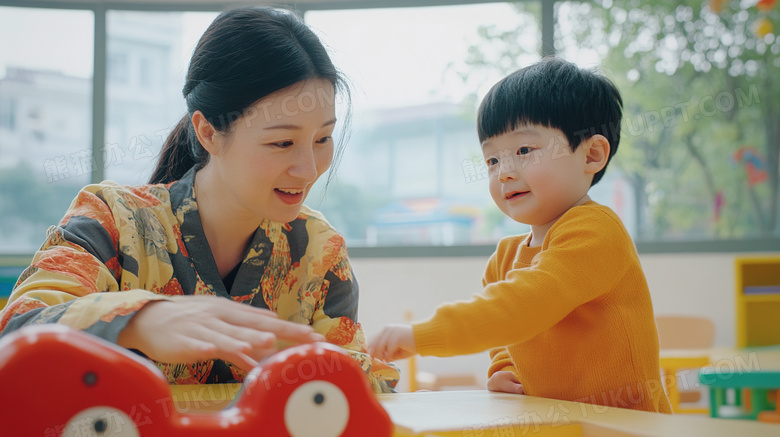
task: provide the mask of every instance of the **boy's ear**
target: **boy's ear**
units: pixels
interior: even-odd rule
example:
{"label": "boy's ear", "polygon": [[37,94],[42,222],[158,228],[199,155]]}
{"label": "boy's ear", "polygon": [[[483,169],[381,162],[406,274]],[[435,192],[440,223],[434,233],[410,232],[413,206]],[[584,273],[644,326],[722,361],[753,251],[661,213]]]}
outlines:
{"label": "boy's ear", "polygon": [[206,118],[201,111],[195,111],[192,116],[191,121],[198,139],[200,143],[210,155],[215,155],[219,153],[220,148],[217,142],[218,133],[211,123]]}
{"label": "boy's ear", "polygon": [[586,156],[585,169],[587,174],[595,174],[602,170],[606,165],[608,161],[611,147],[609,141],[602,135],[596,134],[586,140],[581,146],[585,146],[586,150]]}

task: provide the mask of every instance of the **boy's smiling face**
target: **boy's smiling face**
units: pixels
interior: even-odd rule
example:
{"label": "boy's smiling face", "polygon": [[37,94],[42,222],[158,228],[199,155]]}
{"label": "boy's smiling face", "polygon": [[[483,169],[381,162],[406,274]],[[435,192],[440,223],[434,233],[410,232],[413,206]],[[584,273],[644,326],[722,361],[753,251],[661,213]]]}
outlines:
{"label": "boy's smiling face", "polygon": [[572,151],[562,130],[537,125],[524,125],[506,133],[489,138],[482,143],[482,152],[488,169],[490,193],[498,207],[508,216],[516,221],[530,225],[536,237],[537,232],[533,227],[539,227],[543,234],[568,209],[585,201],[593,176],[588,167],[588,151],[590,139],[583,140],[576,151]]}

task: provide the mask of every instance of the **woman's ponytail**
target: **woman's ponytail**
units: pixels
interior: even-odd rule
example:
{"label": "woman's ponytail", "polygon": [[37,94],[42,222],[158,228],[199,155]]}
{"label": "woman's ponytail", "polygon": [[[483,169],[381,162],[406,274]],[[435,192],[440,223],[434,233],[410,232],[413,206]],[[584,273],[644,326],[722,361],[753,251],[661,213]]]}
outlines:
{"label": "woman's ponytail", "polygon": [[198,163],[198,159],[193,155],[193,141],[197,142],[197,138],[191,138],[191,123],[189,114],[185,114],[168,136],[162,147],[159,160],[149,182],[153,184],[163,183],[164,184],[179,180],[188,170]]}

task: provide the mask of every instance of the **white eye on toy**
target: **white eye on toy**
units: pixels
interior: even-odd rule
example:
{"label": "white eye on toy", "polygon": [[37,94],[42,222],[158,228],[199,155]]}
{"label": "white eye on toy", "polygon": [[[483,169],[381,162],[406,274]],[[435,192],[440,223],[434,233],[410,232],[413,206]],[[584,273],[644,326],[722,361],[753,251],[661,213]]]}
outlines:
{"label": "white eye on toy", "polygon": [[72,417],[68,422],[61,437],[140,437],[133,420],[125,413],[112,407],[94,407],[82,411]]}
{"label": "white eye on toy", "polygon": [[285,407],[284,416],[285,424],[289,433],[294,437],[338,437],[346,429],[350,413],[347,398],[339,387],[329,382],[323,381],[311,381],[300,386],[291,394]]}

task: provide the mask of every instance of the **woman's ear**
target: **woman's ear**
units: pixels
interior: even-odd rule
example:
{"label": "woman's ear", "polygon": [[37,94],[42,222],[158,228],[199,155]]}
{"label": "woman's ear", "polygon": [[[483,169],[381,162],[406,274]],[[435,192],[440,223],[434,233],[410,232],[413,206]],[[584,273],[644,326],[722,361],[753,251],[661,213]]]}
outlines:
{"label": "woman's ear", "polygon": [[586,140],[581,146],[585,146],[586,152],[585,170],[587,174],[595,174],[602,170],[607,164],[610,152],[610,142],[602,135],[596,134]]}
{"label": "woman's ear", "polygon": [[218,133],[211,123],[206,118],[201,111],[195,111],[192,116],[191,121],[198,139],[200,143],[210,155],[217,155],[220,149],[218,142],[217,144]]}

